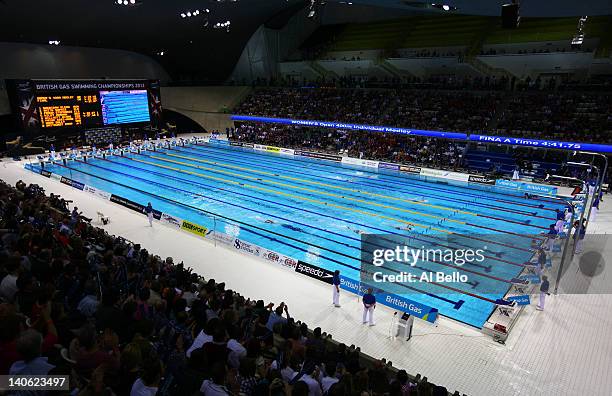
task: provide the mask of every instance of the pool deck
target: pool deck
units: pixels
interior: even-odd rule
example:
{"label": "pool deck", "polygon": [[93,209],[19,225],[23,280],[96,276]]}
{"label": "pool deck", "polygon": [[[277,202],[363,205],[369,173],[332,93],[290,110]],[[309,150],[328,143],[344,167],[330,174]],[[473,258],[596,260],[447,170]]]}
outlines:
{"label": "pool deck", "polygon": [[[99,211],[112,218],[110,224],[103,227],[113,234],[120,235],[163,257],[172,256],[206,277],[224,281],[228,287],[249,296],[277,302],[286,302],[292,315],[307,322],[311,327],[319,326],[339,341],[360,346],[363,352],[393,361],[394,366],[406,369],[411,374],[421,373],[433,382],[470,395],[608,395],[612,385],[612,338],[608,334],[612,321],[608,313],[612,311],[612,272],[603,265],[594,277],[583,275],[580,255],[576,256],[562,282],[559,294],[548,298],[545,311],[537,311],[533,305],[526,308],[505,345],[497,344],[479,331],[441,317],[434,326],[416,319],[412,341],[406,342],[389,336],[395,312],[382,306],[377,309],[377,327],[361,326],[361,305],[356,295],[341,294],[341,308],[331,307],[331,291],[328,286],[306,277],[298,276],[275,265],[246,256],[157,223],[150,229],[145,217],[120,206],[95,198],[89,194],[24,170],[19,162],[5,161],[0,163],[0,178],[13,185],[20,179],[41,185],[48,193],[53,192],[73,201],[86,216],[96,218]],[[601,235],[593,237],[599,244],[602,257],[612,257],[612,245],[605,240],[606,234],[612,234],[612,198],[605,197],[597,218],[589,229]]]}

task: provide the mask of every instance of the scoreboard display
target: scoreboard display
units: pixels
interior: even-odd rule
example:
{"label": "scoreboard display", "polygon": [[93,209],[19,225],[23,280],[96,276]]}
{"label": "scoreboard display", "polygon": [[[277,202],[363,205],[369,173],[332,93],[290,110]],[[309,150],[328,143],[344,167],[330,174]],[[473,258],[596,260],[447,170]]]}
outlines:
{"label": "scoreboard display", "polygon": [[41,123],[41,127],[46,128],[53,127],[86,126],[93,126],[101,124],[101,112],[98,95],[92,94],[90,95],[58,95],[36,96]]}
{"label": "scoreboard display", "polygon": [[112,125],[144,125],[149,124],[153,127],[159,126],[161,115],[161,106],[159,82],[155,80],[7,80],[7,88],[10,88],[9,97],[14,112],[24,130],[33,130],[57,128],[94,128]]}

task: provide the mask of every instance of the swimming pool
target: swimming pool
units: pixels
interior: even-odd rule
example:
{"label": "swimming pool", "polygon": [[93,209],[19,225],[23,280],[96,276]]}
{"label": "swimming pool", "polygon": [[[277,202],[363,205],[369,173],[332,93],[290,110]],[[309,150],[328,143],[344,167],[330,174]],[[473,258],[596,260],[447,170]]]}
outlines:
{"label": "swimming pool", "polygon": [[520,193],[496,187],[425,180],[421,176],[347,165],[326,161],[254,151],[250,149],[206,144],[193,144],[182,147],[92,159],[46,166],[46,170],[107,192],[127,198],[142,205],[150,201],[155,209],[331,271],[338,269],[348,278],[360,279],[360,251],[362,234],[409,235],[418,243],[426,241],[476,248],[489,245],[489,253],[484,263],[458,268],[430,262],[425,264],[427,270],[449,273],[458,271],[469,274],[472,283],[452,288],[434,282],[416,285],[408,291],[410,300],[438,309],[441,314],[480,328],[494,308],[493,300],[503,296],[533,253],[531,247],[532,236],[546,230],[555,217],[554,210],[563,206],[551,200],[526,200]]}

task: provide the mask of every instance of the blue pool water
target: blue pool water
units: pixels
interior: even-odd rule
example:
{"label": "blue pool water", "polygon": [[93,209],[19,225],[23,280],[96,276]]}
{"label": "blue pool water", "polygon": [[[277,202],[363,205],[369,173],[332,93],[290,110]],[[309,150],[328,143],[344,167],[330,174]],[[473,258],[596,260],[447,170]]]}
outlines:
{"label": "blue pool water", "polygon": [[[521,273],[523,263],[531,257],[531,236],[544,232],[555,219],[554,209],[562,207],[551,200],[525,200],[520,193],[489,186],[427,180],[419,176],[346,165],[325,161],[257,152],[251,150],[210,145],[191,145],[167,150],[89,160],[85,163],[71,160],[67,166],[49,165],[47,170],[145,205],[149,201],[156,209],[332,271],[338,268],[346,278],[359,279],[361,233],[405,235],[415,236],[415,243],[438,241],[457,247],[488,248],[490,253],[484,263],[467,265],[458,271],[469,275],[471,283],[450,289],[434,283],[419,283],[405,297],[438,309],[441,314],[480,328],[494,308],[492,301],[503,296],[510,286],[509,280]],[[429,262],[426,270],[452,273],[458,269]],[[410,232],[398,228],[406,227],[409,223],[413,224]]]}

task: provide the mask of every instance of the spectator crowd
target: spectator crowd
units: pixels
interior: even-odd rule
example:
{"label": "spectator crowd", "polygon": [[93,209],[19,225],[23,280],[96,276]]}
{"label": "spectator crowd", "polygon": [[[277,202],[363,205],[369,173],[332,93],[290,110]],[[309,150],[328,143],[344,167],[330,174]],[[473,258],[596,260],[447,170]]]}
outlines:
{"label": "spectator crowd", "polygon": [[579,92],[524,92],[511,94],[495,91],[482,91],[407,89],[268,88],[257,89],[234,110],[234,114],[359,123],[429,130],[506,135],[520,137],[585,142],[612,143],[612,96],[606,94]]}
{"label": "spectator crowd", "polygon": [[[53,195],[47,197],[40,187],[19,182],[15,188],[0,181],[0,364],[0,374],[29,375],[70,375],[70,395],[203,395],[207,396],[244,395],[282,396],[447,395],[446,389],[429,383],[426,378],[410,377],[405,371],[392,369],[390,362],[364,357],[358,347],[336,343],[318,327],[312,330],[305,324],[291,317],[289,307],[246,298],[212,279],[206,280],[171,258],[162,259],[138,245],[93,226],[76,208],[68,209],[70,202]],[[45,394],[39,391],[24,394]]]}

